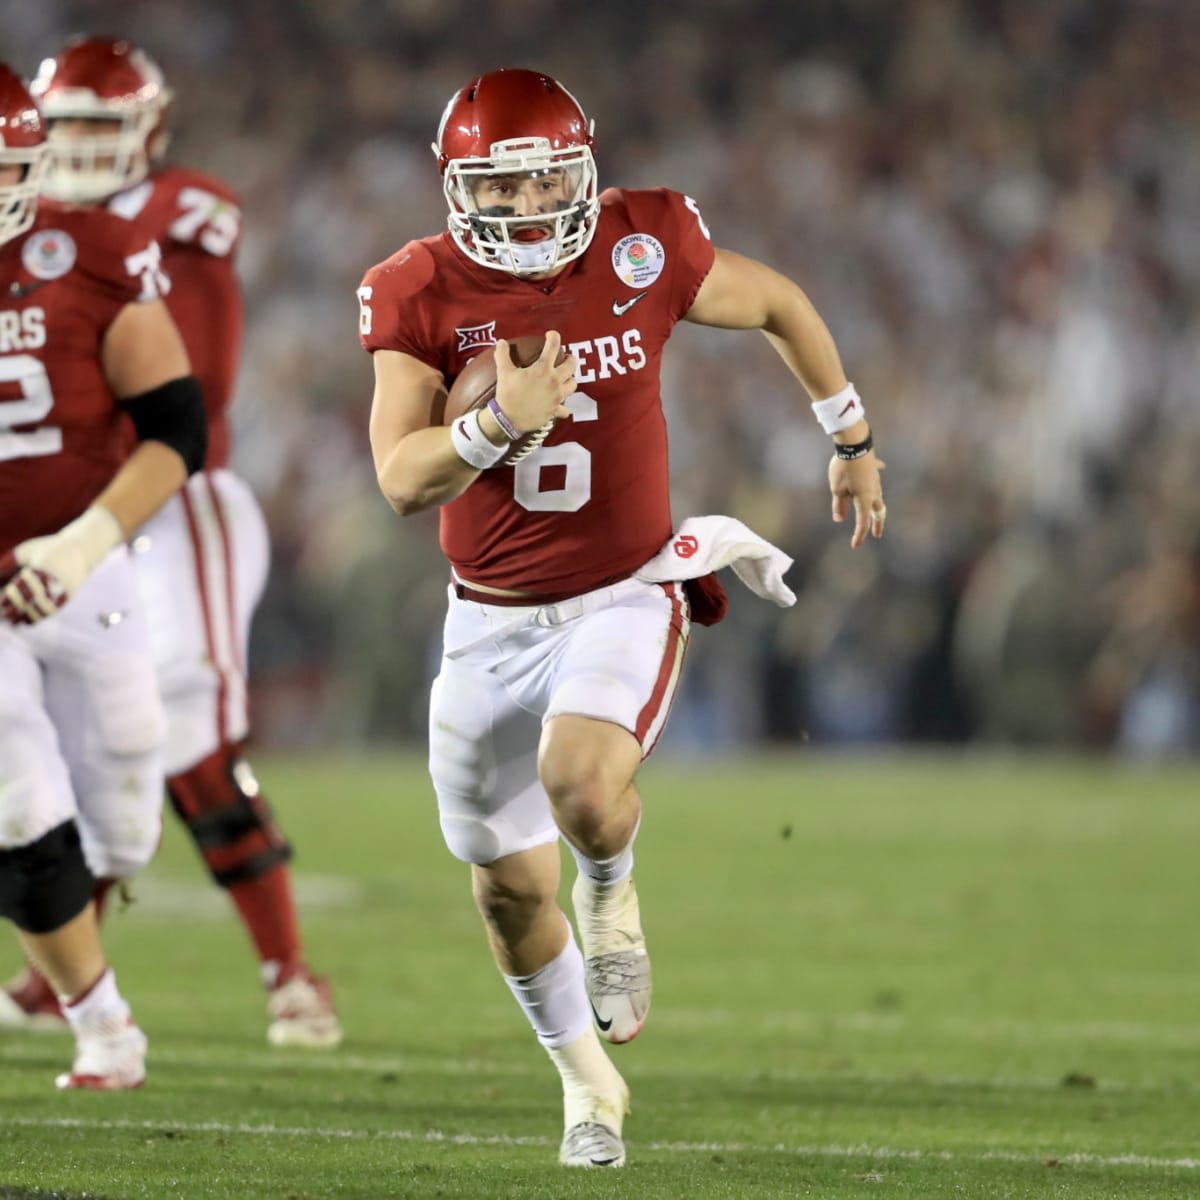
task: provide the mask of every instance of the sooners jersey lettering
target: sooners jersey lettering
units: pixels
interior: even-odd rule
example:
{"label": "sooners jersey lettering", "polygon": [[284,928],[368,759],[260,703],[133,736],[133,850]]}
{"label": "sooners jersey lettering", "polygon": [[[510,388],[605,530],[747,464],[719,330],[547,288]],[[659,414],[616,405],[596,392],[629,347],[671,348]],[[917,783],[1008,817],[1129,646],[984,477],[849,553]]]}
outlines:
{"label": "sooners jersey lettering", "polygon": [[526,280],[476,265],[455,247],[448,233],[410,244],[368,272],[359,291],[363,312],[359,335],[366,350],[394,350],[417,357],[452,381],[475,353],[489,353],[492,342],[555,329],[576,361],[579,390],[566,400],[573,419],[560,421],[540,448],[515,467],[489,469],[440,513],[441,546],[457,573],[470,581],[498,587],[548,593],[583,591],[625,576],[653,556],[671,534],[666,426],[659,392],[662,350],[676,322],[687,313],[714,259],[714,249],[692,201],[674,191],[604,191],[597,230],[587,251],[553,280]]}
{"label": "sooners jersey lettering", "polygon": [[[206,470],[227,466],[230,448],[229,413],[239,361],[243,323],[243,302],[235,264],[241,231],[241,213],[236,195],[223,183],[210,176],[181,167],[169,166],[155,170],[147,179],[108,200],[106,207],[156,241],[162,250],[164,270],[172,284],[164,298],[184,341],[194,374],[201,384],[209,426]],[[126,432],[129,445],[133,440],[131,426]]]}
{"label": "sooners jersey lettering", "polygon": [[106,485],[123,459],[118,427],[121,416],[100,366],[99,349],[110,323],[126,304],[158,297],[159,276],[157,248],[142,233],[102,211],[62,207],[43,199],[32,229],[0,247],[0,554],[29,537],[52,533],[79,514]]}

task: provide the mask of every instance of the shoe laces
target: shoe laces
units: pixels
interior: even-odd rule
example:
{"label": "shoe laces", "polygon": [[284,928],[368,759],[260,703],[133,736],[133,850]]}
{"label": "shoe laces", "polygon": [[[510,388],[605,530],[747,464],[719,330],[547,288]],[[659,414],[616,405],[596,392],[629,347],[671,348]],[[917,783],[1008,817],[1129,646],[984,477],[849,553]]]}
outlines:
{"label": "shoe laces", "polygon": [[620,1137],[612,1128],[599,1122],[589,1121],[572,1126],[565,1134],[562,1146],[562,1155],[566,1158],[588,1159],[595,1165],[607,1165],[621,1159],[624,1154],[624,1147]]}

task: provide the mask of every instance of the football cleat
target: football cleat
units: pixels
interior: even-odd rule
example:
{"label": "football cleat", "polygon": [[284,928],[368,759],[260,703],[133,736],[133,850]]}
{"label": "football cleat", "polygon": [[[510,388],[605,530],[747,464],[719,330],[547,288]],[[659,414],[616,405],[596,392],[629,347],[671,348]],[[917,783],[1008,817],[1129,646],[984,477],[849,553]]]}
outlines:
{"label": "football cleat", "polygon": [[615,1097],[593,1097],[580,1111],[576,1110],[574,1115],[582,1118],[569,1125],[565,1132],[560,1148],[559,1160],[562,1165],[570,1167],[622,1167],[625,1163],[625,1149],[621,1134],[624,1117],[629,1110],[629,1090],[618,1075],[619,1091]]}
{"label": "football cleat", "polygon": [[598,1032],[610,1042],[619,1044],[631,1041],[641,1029],[646,1019],[651,1003],[651,982],[650,963],[641,926],[637,894],[631,877],[609,888],[601,888],[581,874],[572,887],[572,899],[586,966],[585,983]]}
{"label": "football cleat", "polygon": [[622,1167],[625,1163],[625,1148],[620,1134],[608,1126],[598,1122],[584,1122],[571,1127],[565,1134],[560,1149],[559,1161],[562,1165],[570,1167]]}
{"label": "football cleat", "polygon": [[271,1021],[267,1032],[268,1042],[280,1047],[333,1048],[341,1044],[343,1032],[336,1014],[328,981],[323,977],[313,975],[305,966],[283,971],[268,994],[267,1009]]}
{"label": "football cleat", "polygon": [[64,1032],[69,1027],[53,989],[44,976],[28,965],[24,970],[0,989],[0,1028],[17,1028],[41,1032]]}
{"label": "football cleat", "polygon": [[145,1079],[145,1062],[148,1040],[129,1015],[123,1014],[81,1024],[76,1030],[77,1050],[71,1071],[57,1076],[56,1083],[57,1088],[108,1091],[133,1089],[142,1086]]}

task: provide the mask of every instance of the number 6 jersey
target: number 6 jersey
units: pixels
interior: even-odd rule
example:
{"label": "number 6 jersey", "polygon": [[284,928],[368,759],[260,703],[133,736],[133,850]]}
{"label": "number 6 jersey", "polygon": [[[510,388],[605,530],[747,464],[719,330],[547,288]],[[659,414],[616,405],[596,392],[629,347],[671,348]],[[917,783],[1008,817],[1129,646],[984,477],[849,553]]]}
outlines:
{"label": "number 6 jersey", "polygon": [[714,260],[713,244],[692,200],[673,191],[609,189],[602,194],[597,230],[586,252],[552,279],[526,279],[476,264],[455,247],[448,233],[410,243],[368,272],[359,291],[362,344],[367,349],[405,352],[440,371],[449,384],[476,353],[491,353],[495,340],[555,330],[577,362],[577,392],[566,399],[573,419],[559,421],[542,446],[517,466],[488,469],[440,513],[441,546],[459,576],[471,582],[547,595],[576,594],[629,575],[657,552],[671,534],[666,427],[660,397],[661,352],[676,322],[687,313]]}
{"label": "number 6 jersey", "polygon": [[32,228],[0,246],[0,555],[27,538],[55,532],[83,511],[111,479],[124,457],[121,415],[102,368],[102,345],[109,326],[127,304],[158,299],[168,287],[157,243],[132,226],[103,211],[66,207],[42,198]]}

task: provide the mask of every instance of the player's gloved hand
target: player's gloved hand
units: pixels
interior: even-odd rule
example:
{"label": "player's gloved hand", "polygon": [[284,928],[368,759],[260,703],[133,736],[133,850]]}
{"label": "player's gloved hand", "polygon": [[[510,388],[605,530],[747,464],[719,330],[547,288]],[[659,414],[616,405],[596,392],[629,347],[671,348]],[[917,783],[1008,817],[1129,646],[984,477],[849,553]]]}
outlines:
{"label": "player's gloved hand", "polygon": [[11,624],[33,624],[52,615],[64,606],[105,556],[124,539],[124,533],[115,516],[103,507],[93,506],[55,534],[29,539],[17,545],[0,563],[0,583],[4,584],[0,597],[0,617]]}

